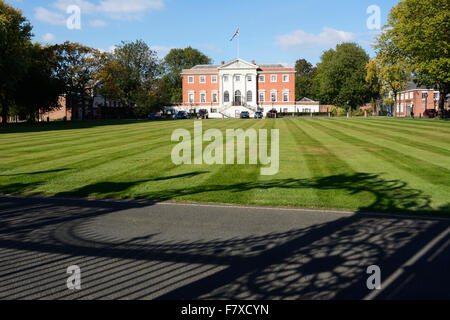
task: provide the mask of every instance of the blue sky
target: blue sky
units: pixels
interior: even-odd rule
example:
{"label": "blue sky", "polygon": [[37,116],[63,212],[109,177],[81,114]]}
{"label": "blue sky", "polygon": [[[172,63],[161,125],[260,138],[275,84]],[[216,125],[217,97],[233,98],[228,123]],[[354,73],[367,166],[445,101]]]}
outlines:
{"label": "blue sky", "polygon": [[[22,10],[34,27],[35,41],[53,43],[73,41],[107,51],[122,40],[129,41],[140,39],[145,41],[162,57],[172,48],[182,48],[189,45],[202,51],[218,63],[236,58],[237,52],[237,42],[230,39],[239,25],[240,31],[240,57],[249,61],[254,59],[258,63],[282,63],[293,65],[297,59],[304,58],[315,64],[320,60],[321,53],[340,42],[349,40],[357,42],[372,56],[373,50],[370,45],[377,30],[368,28],[367,21],[374,12],[367,14],[368,6],[375,5],[380,9],[380,23],[384,25],[391,7],[397,4],[399,0],[321,0],[285,0],[281,1],[265,0],[230,0],[226,1],[206,0],[6,0],[12,5]],[[81,29],[68,29],[66,22],[70,15],[66,11],[69,5],[77,5],[81,10]]]}

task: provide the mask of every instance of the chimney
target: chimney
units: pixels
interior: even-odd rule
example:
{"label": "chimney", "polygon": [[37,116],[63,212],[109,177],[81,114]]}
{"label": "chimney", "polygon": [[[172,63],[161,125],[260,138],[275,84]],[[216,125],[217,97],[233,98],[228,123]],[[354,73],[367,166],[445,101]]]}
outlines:
{"label": "chimney", "polygon": [[221,65],[224,65],[226,63],[223,61],[221,61]]}
{"label": "chimney", "polygon": [[256,65],[255,60],[252,60],[252,64]]}

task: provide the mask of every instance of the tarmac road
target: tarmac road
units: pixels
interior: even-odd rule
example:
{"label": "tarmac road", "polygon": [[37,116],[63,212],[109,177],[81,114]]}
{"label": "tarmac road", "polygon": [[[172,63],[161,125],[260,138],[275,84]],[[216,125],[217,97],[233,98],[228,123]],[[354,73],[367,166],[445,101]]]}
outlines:
{"label": "tarmac road", "polygon": [[[143,201],[122,201],[0,196],[0,299],[307,299],[450,299],[450,220],[446,219],[360,213],[341,211],[259,207],[206,204],[162,203]],[[381,273],[381,290],[369,290],[366,284],[368,277],[367,268],[372,265],[380,266]],[[77,265],[81,272],[81,290],[69,290],[67,267]]]}

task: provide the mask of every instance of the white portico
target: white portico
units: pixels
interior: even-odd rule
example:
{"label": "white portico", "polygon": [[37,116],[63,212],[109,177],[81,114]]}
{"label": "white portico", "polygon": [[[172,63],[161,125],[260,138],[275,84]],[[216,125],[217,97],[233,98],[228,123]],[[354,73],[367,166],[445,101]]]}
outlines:
{"label": "white portico", "polygon": [[238,58],[230,62],[219,67],[218,69],[220,81],[219,82],[221,102],[222,111],[226,109],[230,115],[244,111],[255,112],[257,108],[257,71],[259,66],[247,62]]}

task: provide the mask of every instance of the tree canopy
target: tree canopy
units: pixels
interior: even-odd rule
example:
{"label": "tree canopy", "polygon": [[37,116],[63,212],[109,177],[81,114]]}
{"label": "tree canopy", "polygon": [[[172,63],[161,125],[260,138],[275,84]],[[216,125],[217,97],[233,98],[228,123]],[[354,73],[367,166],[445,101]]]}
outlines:
{"label": "tree canopy", "polygon": [[367,53],[358,45],[354,43],[343,43],[337,45],[335,50],[334,48],[324,52],[317,66],[317,74],[315,80],[317,86],[318,98],[322,104],[331,104],[343,107],[351,110],[370,101],[371,91],[369,86],[365,79],[366,77],[366,66],[369,60]]}
{"label": "tree canopy", "polygon": [[443,114],[445,98],[450,89],[450,2],[446,0],[402,0],[390,12],[387,25],[383,27],[383,33],[378,37],[376,47],[377,55],[383,65],[392,66],[402,64],[407,65],[412,73],[414,81],[420,85],[424,85],[436,88],[440,93],[439,106],[441,118]]}

